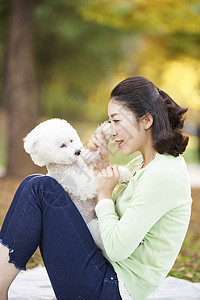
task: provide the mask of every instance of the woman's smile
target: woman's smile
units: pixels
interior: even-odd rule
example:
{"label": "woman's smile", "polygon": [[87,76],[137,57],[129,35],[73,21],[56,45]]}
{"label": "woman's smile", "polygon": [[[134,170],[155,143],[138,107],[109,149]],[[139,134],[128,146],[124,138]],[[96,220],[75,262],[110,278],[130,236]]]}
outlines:
{"label": "woman's smile", "polygon": [[124,143],[124,141],[122,140],[115,140],[116,143],[118,143],[118,147],[121,148]]}

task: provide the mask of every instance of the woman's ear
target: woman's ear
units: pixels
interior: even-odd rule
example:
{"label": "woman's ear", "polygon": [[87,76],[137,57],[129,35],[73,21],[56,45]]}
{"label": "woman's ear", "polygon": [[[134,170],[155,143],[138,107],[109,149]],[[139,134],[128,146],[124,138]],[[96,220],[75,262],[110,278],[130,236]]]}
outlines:
{"label": "woman's ear", "polygon": [[151,114],[148,113],[146,114],[142,117],[142,122],[145,130],[149,129],[152,125],[153,123],[153,118]]}

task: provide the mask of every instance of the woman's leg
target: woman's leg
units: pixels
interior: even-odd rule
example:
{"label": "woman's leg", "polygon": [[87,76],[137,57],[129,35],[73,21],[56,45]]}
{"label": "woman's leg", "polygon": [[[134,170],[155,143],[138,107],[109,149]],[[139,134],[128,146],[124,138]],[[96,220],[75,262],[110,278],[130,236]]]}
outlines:
{"label": "woman's leg", "polygon": [[86,225],[71,199],[60,185],[53,179],[47,176],[34,176],[26,178],[17,191],[10,209],[5,220],[0,236],[1,242],[9,246],[10,250],[10,262],[14,262],[16,267],[24,269],[27,262],[36,249],[39,244],[40,246],[42,255],[53,287],[58,300],[73,299],[102,300],[121,299],[118,288],[117,276],[109,262],[103,257],[97,248]]}
{"label": "woman's leg", "polygon": [[8,298],[8,290],[10,285],[19,272],[21,270],[19,270],[12,264],[8,263],[9,253],[9,249],[6,247],[0,244],[0,270],[2,270],[0,273],[0,299],[3,300],[7,300]]}
{"label": "woman's leg", "polygon": [[[8,298],[8,290],[10,285],[14,279],[20,271],[20,269],[16,267],[14,263],[8,263],[11,262],[9,258],[10,251],[12,253],[13,249],[9,249],[9,245],[4,245],[2,239],[0,239],[0,271],[0,299],[3,300],[7,300]],[[11,216],[14,210],[16,205],[16,201],[13,201],[10,207],[9,212],[7,215],[6,220],[5,218],[3,227],[7,227],[9,222],[9,215]],[[31,179],[32,177],[33,176],[28,176],[24,181],[18,189],[18,192],[15,194],[20,193],[20,192],[24,185],[26,181]]]}

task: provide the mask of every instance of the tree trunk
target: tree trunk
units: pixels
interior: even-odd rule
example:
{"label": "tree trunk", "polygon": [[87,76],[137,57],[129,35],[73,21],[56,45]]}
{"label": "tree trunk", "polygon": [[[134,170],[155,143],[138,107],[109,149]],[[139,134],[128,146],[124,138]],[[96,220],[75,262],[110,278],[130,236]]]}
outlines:
{"label": "tree trunk", "polygon": [[24,152],[23,143],[23,139],[30,130],[36,125],[37,119],[37,87],[35,75],[33,53],[33,0],[10,0],[10,14],[7,52],[5,89],[8,106],[9,122],[9,141],[7,163],[7,174],[16,176],[23,177],[35,171],[35,168],[28,154]]}

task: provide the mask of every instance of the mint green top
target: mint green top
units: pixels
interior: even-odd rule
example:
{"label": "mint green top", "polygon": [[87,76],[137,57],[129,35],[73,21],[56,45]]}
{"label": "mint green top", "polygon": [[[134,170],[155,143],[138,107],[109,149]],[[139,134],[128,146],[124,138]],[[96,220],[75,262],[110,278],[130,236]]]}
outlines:
{"label": "mint green top", "polygon": [[100,232],[107,255],[117,274],[134,300],[145,300],[156,289],[167,275],[173,265],[182,245],[188,227],[191,211],[191,190],[185,162],[182,156],[174,157],[170,155],[162,155],[157,153],[154,160],[149,163],[145,168],[138,169],[142,163],[142,157],[140,156],[130,162],[127,166],[134,174],[128,185],[123,184],[116,187],[113,192],[113,198],[114,206],[111,201],[103,205],[99,205],[96,210]]}

